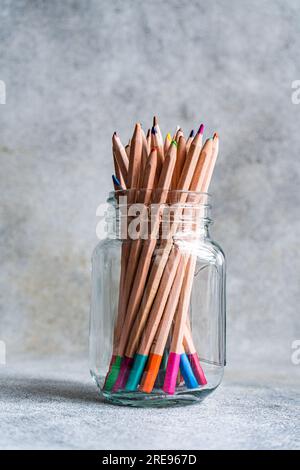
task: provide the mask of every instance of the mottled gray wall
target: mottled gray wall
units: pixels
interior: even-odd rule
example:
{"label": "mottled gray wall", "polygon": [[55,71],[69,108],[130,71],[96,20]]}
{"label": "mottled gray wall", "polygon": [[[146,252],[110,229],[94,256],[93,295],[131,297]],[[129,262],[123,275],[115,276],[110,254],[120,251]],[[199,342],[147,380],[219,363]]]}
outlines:
{"label": "mottled gray wall", "polygon": [[299,49],[300,0],[161,1],[45,0],[0,0],[0,79],[6,81],[7,103],[0,106],[1,209],[1,309],[0,338],[6,341],[8,355],[19,351],[76,353],[86,349],[90,287],[90,255],[95,244],[96,208],[111,187],[111,134],[115,129],[127,140],[136,119],[148,126],[154,113],[158,113],[164,133],[179,124],[187,131],[204,121],[207,131],[218,130],[221,137],[221,151],[211,190],[214,196],[215,216],[214,236],[223,246],[228,258],[228,349],[230,363],[243,359],[255,369],[263,363],[290,365],[291,341],[300,337],[299,316],[299,129],[300,107],[291,103],[291,82],[300,78]]}

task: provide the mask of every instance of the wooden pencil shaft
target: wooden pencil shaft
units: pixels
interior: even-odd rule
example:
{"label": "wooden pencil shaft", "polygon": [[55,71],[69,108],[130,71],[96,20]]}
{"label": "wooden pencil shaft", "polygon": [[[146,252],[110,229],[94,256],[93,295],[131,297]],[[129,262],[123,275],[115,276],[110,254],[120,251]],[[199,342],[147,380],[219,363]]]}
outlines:
{"label": "wooden pencil shaft", "polygon": [[186,152],[186,144],[185,140],[183,136],[182,135],[179,139],[178,143],[177,156],[176,163],[173,175],[172,182],[172,189],[176,189],[177,188],[184,165],[186,158],[187,153]]}
{"label": "wooden pencil shaft", "polygon": [[166,139],[165,137],[164,148],[164,153],[165,155],[168,151],[171,143],[172,138],[171,138],[170,134],[167,134]]}
{"label": "wooden pencil shaft", "polygon": [[142,152],[143,142],[140,123],[136,124],[130,148],[130,153],[128,173],[128,178],[127,187],[133,189],[137,189],[139,185],[140,169],[142,156]]}
{"label": "wooden pencil shaft", "polygon": [[[194,172],[196,167],[200,152],[201,148],[202,136],[201,134],[197,134],[193,141],[190,151],[185,161],[182,172],[181,176],[178,183],[178,190],[184,191],[188,191],[193,178]],[[183,209],[180,205],[185,203],[188,195],[184,192],[179,195],[178,207],[176,211],[175,217],[175,221],[172,221],[169,232],[167,238],[169,239],[175,234],[178,227],[178,216],[181,214]],[[166,245],[168,244],[166,241]]]}
{"label": "wooden pencil shaft", "polygon": [[114,134],[112,139],[113,145],[113,154],[115,159],[116,159],[119,170],[125,183],[127,184],[128,171],[129,163],[128,157],[124,148],[119,138],[119,137]]}
{"label": "wooden pencil shaft", "polygon": [[213,139],[212,150],[212,152],[208,168],[206,174],[204,178],[202,189],[202,192],[207,192],[210,184],[215,165],[218,156],[219,148],[219,141],[218,137],[217,137]]}
{"label": "wooden pencil shaft", "polygon": [[161,256],[155,255],[154,261],[150,271],[150,274],[143,295],[140,307],[131,330],[126,351],[126,356],[133,357],[136,351],[149,314],[166,264],[170,252],[173,245],[171,240],[168,245],[169,250],[164,249]]}
{"label": "wooden pencil shaft", "polygon": [[[122,292],[122,305],[121,307],[125,312],[127,307],[130,291],[135,273],[140,252],[142,247],[142,243],[141,239],[137,239],[130,242],[128,242],[129,246],[130,253],[127,259],[127,264],[126,275]],[[144,189],[138,191],[138,202],[146,205],[150,202],[151,196],[156,170],[157,162],[157,151],[155,150],[151,152],[151,154],[146,165],[142,186]]]}
{"label": "wooden pencil shaft", "polygon": [[151,131],[152,130],[148,129],[146,138],[147,144],[147,152],[149,156],[151,149]]}
{"label": "wooden pencil shaft", "polygon": [[159,126],[157,117],[155,116],[154,115],[153,122],[153,126],[156,131],[157,135],[158,133],[159,145],[162,146],[163,146],[163,139],[161,131]]}
{"label": "wooden pencil shaft", "polygon": [[187,319],[189,308],[195,270],[196,264],[196,256],[190,256],[186,268],[183,283],[182,283],[180,295],[176,314],[175,323],[170,350],[172,352],[179,353],[182,346],[185,331],[186,327]]}
{"label": "wooden pencil shaft", "polygon": [[184,164],[179,180],[177,189],[182,190],[189,190],[191,181],[195,170],[199,155],[201,150],[202,142],[202,136],[199,132],[195,137],[191,145]]}
{"label": "wooden pencil shaft", "polygon": [[192,142],[193,138],[192,137],[188,137],[188,139],[186,141],[186,150],[188,154],[190,147],[190,146]]}
{"label": "wooden pencil shaft", "polygon": [[[127,172],[125,176],[122,174],[116,158],[114,153],[113,152],[113,156],[114,164],[115,174],[118,179],[120,183],[122,188],[125,188],[126,186],[126,179],[123,178],[127,178]],[[115,190],[119,189],[115,187]]]}
{"label": "wooden pencil shaft", "polygon": [[157,173],[157,181],[159,181],[160,176],[163,164],[164,158],[164,153],[163,148],[160,143],[159,138],[157,133],[152,132],[151,135],[151,149],[156,149],[158,154]]}
{"label": "wooden pencil shaft", "polygon": [[[120,161],[124,163],[123,168],[128,167],[128,171],[126,179],[127,186],[131,187],[134,182],[138,182],[141,161],[142,143],[142,137],[140,125],[137,124],[134,132],[132,144],[130,147],[130,161],[126,160],[127,154],[125,155],[119,138],[114,135],[113,138],[113,147],[117,160],[117,154],[119,155],[118,166]],[[117,353],[121,337],[122,327],[125,318],[124,301],[123,303],[124,295],[124,288],[126,277],[126,271],[130,250],[129,244],[126,241],[122,243],[121,256],[121,264],[120,285],[119,294],[118,311],[114,333],[114,343],[113,345],[114,353]],[[128,199],[132,202],[134,199],[134,191],[130,191]]]}
{"label": "wooden pencil shaft", "polygon": [[[192,254],[187,265],[183,286],[182,284],[181,292],[176,314],[176,320],[173,333],[170,351],[180,354],[182,347],[183,343],[188,353],[193,354],[196,352],[189,325],[188,316],[189,307],[194,275],[196,264],[196,257]],[[203,157],[207,158],[208,161],[211,162],[211,146],[208,144],[202,154],[202,161],[200,157],[202,172],[207,171],[207,167],[205,168],[203,164]],[[195,181],[198,183],[195,186],[195,190],[199,191],[203,190],[204,178],[200,178],[195,171],[196,175]],[[209,178],[211,177],[212,171],[208,177]],[[200,200],[201,195],[197,196]]]}
{"label": "wooden pencil shaft", "polygon": [[[123,241],[121,251],[121,268],[119,285],[119,289],[118,310],[117,317],[115,323],[113,342],[113,354],[115,355],[117,352],[118,345],[124,320],[125,313],[122,308],[122,301],[126,272],[128,256],[129,256],[129,248],[128,243]],[[124,189],[126,189],[126,183],[123,179],[121,184]],[[115,159],[114,150],[113,152],[114,157]],[[117,161],[116,164],[118,166]]]}
{"label": "wooden pencil shaft", "polygon": [[181,128],[176,132],[176,136],[175,139],[177,142],[178,144],[180,137],[184,137],[184,134]]}
{"label": "wooden pencil shaft", "polygon": [[145,170],[148,158],[149,153],[148,150],[147,140],[144,132],[142,128],[141,130],[142,138],[142,158],[140,172],[140,180],[143,181],[143,174]]}
{"label": "wooden pencil shaft", "polygon": [[205,143],[201,151],[195,170],[191,185],[191,191],[199,191],[203,192],[203,184],[205,180],[210,163],[211,156],[212,152],[212,140],[208,139]]}
{"label": "wooden pencil shaft", "polygon": [[155,339],[152,345],[151,352],[162,356],[165,348],[172,324],[181,292],[182,292],[181,286],[185,275],[185,270],[187,261],[187,257],[181,255],[179,266],[172,286],[170,292],[167,303],[164,310],[163,315],[158,328]]}
{"label": "wooden pencil shaft", "polygon": [[170,262],[168,265],[170,269],[165,269],[156,297],[150,312],[146,327],[142,336],[140,344],[138,349],[138,353],[144,355],[148,355],[152,344],[164,310],[174,280],[181,257],[178,249],[175,246],[170,255]]}

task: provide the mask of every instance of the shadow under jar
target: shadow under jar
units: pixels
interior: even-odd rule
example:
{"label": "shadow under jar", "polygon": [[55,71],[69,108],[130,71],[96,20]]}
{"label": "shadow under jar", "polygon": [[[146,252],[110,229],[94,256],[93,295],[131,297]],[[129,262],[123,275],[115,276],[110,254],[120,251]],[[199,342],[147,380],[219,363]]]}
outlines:
{"label": "shadow under jar", "polygon": [[92,292],[90,322],[90,370],[103,398],[107,401],[118,405],[162,407],[184,405],[201,401],[219,385],[222,379],[225,365],[226,303],[225,281],[226,271],[224,254],[218,243],[211,239],[209,229],[211,223],[210,210],[210,196],[204,193],[156,190],[150,193],[141,189],[111,192],[106,213],[106,237],[95,248],[92,258]]}

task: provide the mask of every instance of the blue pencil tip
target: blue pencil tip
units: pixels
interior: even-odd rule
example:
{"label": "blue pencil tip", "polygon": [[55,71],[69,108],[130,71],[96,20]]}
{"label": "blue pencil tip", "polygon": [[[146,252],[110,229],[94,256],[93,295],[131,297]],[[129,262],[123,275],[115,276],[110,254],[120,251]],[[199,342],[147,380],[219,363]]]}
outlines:
{"label": "blue pencil tip", "polygon": [[153,134],[156,134],[157,132],[157,131],[154,126],[153,126],[151,130],[152,135]]}
{"label": "blue pencil tip", "polygon": [[119,188],[121,185],[121,184],[117,177],[116,177],[113,173],[112,178],[114,185],[118,186]]}

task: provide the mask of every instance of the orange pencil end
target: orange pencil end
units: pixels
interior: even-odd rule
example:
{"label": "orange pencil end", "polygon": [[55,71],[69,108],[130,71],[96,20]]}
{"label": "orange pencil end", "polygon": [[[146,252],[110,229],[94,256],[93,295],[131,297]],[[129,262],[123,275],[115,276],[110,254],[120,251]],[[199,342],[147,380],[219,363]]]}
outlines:
{"label": "orange pencil end", "polygon": [[150,393],[153,389],[159,370],[162,359],[162,356],[155,354],[150,354],[146,368],[146,370],[143,376],[141,384],[139,388],[139,390],[146,393]]}

